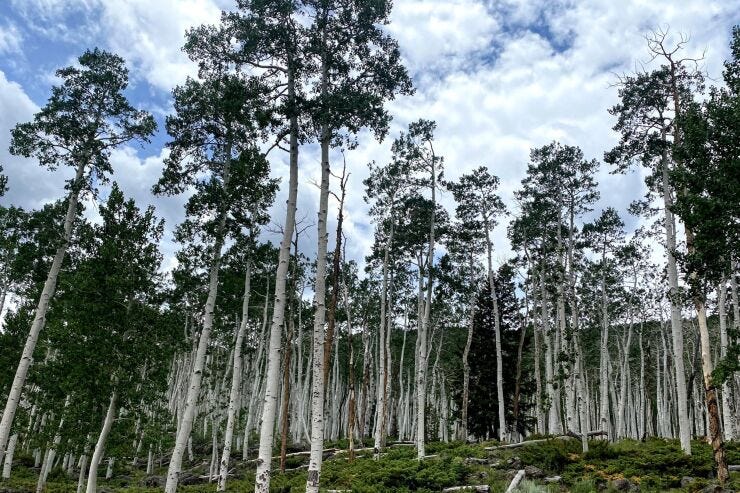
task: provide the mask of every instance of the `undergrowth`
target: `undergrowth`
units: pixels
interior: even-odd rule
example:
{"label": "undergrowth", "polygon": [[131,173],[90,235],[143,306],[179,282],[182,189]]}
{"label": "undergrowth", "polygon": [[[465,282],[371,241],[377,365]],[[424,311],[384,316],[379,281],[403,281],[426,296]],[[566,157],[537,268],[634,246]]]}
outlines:
{"label": "undergrowth", "polygon": [[[713,483],[713,465],[710,447],[705,442],[693,441],[691,456],[684,456],[677,441],[657,439],[642,441],[626,440],[614,443],[598,440],[590,441],[588,453],[582,454],[580,441],[555,439],[514,449],[485,450],[497,443],[465,444],[460,442],[442,443],[428,443],[426,451],[428,458],[419,462],[413,446],[390,447],[378,458],[371,452],[361,453],[351,464],[346,455],[338,455],[325,461],[322,470],[322,488],[349,491],[356,493],[409,492],[438,492],[447,487],[471,484],[488,484],[493,492],[504,492],[516,469],[534,466],[553,481],[547,484],[542,478],[527,478],[518,490],[529,493],[569,491],[575,493],[602,491],[615,491],[617,481],[627,480],[633,490],[653,492],[666,491],[695,492]],[[114,479],[109,480],[99,479],[99,492],[154,493],[162,488],[142,486],[147,475],[120,460]],[[20,453],[14,463],[12,479],[0,481],[0,493],[16,493],[35,492],[38,471],[33,467],[33,459]],[[298,468],[307,463],[307,457],[290,457],[287,467],[297,469],[280,473],[275,463],[271,491],[278,493],[305,492],[306,468]],[[235,472],[228,484],[228,492],[253,492],[254,466],[235,461]],[[75,493],[77,486],[76,478],[70,478],[59,467],[50,472],[46,492]],[[186,493],[214,493],[216,488],[215,483],[183,486],[179,490]],[[740,443],[727,443],[728,463],[740,465]],[[740,490],[740,473],[732,473],[728,490]],[[196,472],[207,470],[207,464],[200,463],[189,465],[189,471]],[[157,468],[153,475],[162,478],[166,473],[166,468]],[[326,446],[340,448],[347,446],[340,441]]]}

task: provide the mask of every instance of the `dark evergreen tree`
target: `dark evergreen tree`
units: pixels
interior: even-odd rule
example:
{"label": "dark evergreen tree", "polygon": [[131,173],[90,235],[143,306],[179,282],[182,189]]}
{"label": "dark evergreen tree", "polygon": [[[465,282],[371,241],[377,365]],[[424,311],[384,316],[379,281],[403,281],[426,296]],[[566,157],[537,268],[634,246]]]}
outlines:
{"label": "dark evergreen tree", "polygon": [[[482,284],[478,296],[470,358],[471,374],[468,431],[479,439],[489,439],[498,435],[498,410],[496,382],[496,352],[491,350],[495,342],[493,301],[487,284]],[[520,306],[515,294],[514,271],[510,264],[505,264],[496,272],[495,281],[500,317],[502,353],[506,368],[511,368],[516,363],[520,337],[522,328]],[[517,431],[522,435],[526,435],[533,426],[531,417],[523,419],[521,415],[517,421],[513,419],[513,400],[516,384],[516,371],[506,371],[503,375],[503,393],[506,404],[507,421],[517,423]],[[531,394],[534,390],[530,372],[524,369],[521,390],[522,394]],[[519,412],[526,417],[531,405],[522,401]],[[525,337],[524,351],[529,350],[529,337]]]}

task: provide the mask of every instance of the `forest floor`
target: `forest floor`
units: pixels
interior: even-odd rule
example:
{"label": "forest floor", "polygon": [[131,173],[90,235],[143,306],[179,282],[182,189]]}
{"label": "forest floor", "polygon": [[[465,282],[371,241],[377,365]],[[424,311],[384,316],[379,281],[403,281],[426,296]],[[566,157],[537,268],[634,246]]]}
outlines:
{"label": "forest floor", "polygon": [[[740,472],[732,472],[730,482],[724,490],[714,489],[711,450],[705,442],[693,441],[693,456],[683,456],[677,442],[651,438],[643,442],[628,440],[612,443],[601,440],[591,440],[589,453],[582,454],[580,441],[556,439],[512,449],[485,450],[497,443],[468,444],[456,443],[428,443],[427,448],[428,459],[416,461],[414,446],[393,446],[377,460],[369,450],[358,454],[350,464],[346,453],[327,456],[322,469],[322,491],[337,491],[359,493],[392,492],[439,492],[449,487],[468,485],[488,485],[491,492],[504,492],[517,470],[524,469],[526,479],[517,491],[530,493],[541,492],[647,491],[654,492],[740,491]],[[99,481],[98,492],[113,492],[140,493],[161,491],[167,466],[156,468],[155,473],[148,476],[141,470],[118,461],[113,479]],[[280,474],[275,463],[271,491],[284,493],[305,491],[307,456],[297,455],[288,458],[286,472]],[[32,458],[21,454],[16,458],[12,479],[0,481],[0,493],[22,493],[35,491],[37,474]],[[183,474],[185,483],[198,483],[181,486],[180,491],[187,493],[215,492],[217,486],[207,480],[208,461],[194,464]],[[228,492],[253,492],[254,462],[246,463],[236,460],[228,485]],[[76,491],[76,481],[59,469],[51,472],[46,488],[48,492],[71,493]],[[729,464],[740,464],[740,442],[727,444]],[[347,443],[331,443],[327,447],[345,448]]]}

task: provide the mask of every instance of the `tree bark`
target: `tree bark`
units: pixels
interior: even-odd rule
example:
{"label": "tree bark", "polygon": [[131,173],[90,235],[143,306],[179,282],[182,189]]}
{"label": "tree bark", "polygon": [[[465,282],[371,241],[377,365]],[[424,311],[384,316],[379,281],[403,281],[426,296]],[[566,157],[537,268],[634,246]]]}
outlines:
{"label": "tree bark", "polygon": [[502,349],[501,337],[500,316],[496,289],[492,264],[492,243],[490,235],[490,224],[488,216],[484,211],[483,215],[486,238],[487,266],[487,270],[490,293],[493,304],[494,325],[495,335],[497,403],[499,431],[498,437],[500,441],[504,440],[507,434],[503,387],[503,372]]}
{"label": "tree bark", "polygon": [[385,444],[385,428],[387,409],[387,396],[386,392],[387,376],[387,370],[386,337],[386,325],[388,322],[387,311],[388,313],[388,269],[390,250],[393,241],[394,231],[394,222],[391,218],[390,232],[384,248],[382,288],[381,295],[379,339],[379,347],[378,362],[379,366],[378,381],[378,389],[379,391],[377,409],[377,422],[374,446],[377,454],[380,453]]}
{"label": "tree bark", "polygon": [[[318,237],[316,274],[315,283],[315,306],[313,336],[313,360],[311,412],[311,453],[307,476],[306,493],[318,493],[323,454],[324,422],[324,398],[325,386],[323,365],[324,361],[324,355],[326,304],[327,224],[330,168],[329,158],[330,130],[326,123],[322,125],[321,140],[321,184],[319,202],[317,233]],[[322,96],[327,95],[328,68],[325,54],[322,61],[322,73],[321,88]]]}
{"label": "tree bark", "polygon": [[203,325],[199,339],[192,371],[190,377],[184,412],[179,425],[175,442],[168,469],[165,489],[165,493],[176,493],[185,448],[190,438],[201,386],[210,334],[213,324],[215,307],[218,289],[218,280],[225,234],[227,212],[225,203],[227,198],[229,184],[232,147],[230,141],[226,146],[226,160],[224,164],[221,204],[219,203],[218,220],[209,272],[209,288],[204,311]]}
{"label": "tree bark", "polygon": [[[461,410],[461,426],[460,439],[464,441],[468,440],[468,418],[469,388],[470,372],[469,355],[472,344],[473,337],[476,300],[475,291],[471,296],[469,320],[466,342],[462,357],[463,369],[463,388]],[[469,262],[471,274],[469,281],[471,287],[475,285],[473,274],[473,262],[471,257]],[[402,383],[399,388],[402,390]],[[401,365],[404,363],[401,359]]]}
{"label": "tree bark", "polygon": [[242,311],[242,315],[235,343],[232,370],[232,378],[231,387],[227,412],[227,422],[224,437],[224,446],[221,459],[217,491],[225,491],[232,446],[234,426],[236,419],[236,411],[239,404],[239,393],[243,368],[242,349],[245,334],[248,323],[248,313],[251,290],[251,276],[252,266],[251,259],[248,259],[246,267]]}
{"label": "tree bark", "polygon": [[418,333],[417,348],[416,388],[417,396],[417,428],[416,433],[417,459],[422,460],[425,456],[425,422],[426,400],[427,362],[427,335],[431,310],[433,286],[433,266],[435,246],[436,183],[435,156],[431,158],[431,178],[432,218],[430,222],[429,239],[427,257],[427,292]]}
{"label": "tree bark", "polygon": [[[733,406],[731,397],[732,387],[729,378],[722,383],[722,402],[724,435],[726,440],[730,441],[735,438],[735,428]],[[720,335],[720,355],[723,359],[727,357],[727,351],[729,342],[727,328],[726,297],[726,286],[724,280],[718,287],[718,304]]]}
{"label": "tree bark", "polygon": [[[255,483],[255,493],[269,493],[273,439],[278,393],[282,328],[285,312],[287,274],[289,265],[291,244],[295,222],[298,184],[298,120],[295,111],[290,117],[290,170],[288,196],[283,234],[280,249],[275,281],[275,299],[269,340],[264,402],[260,430],[260,440]],[[288,99],[291,106],[295,106],[295,84],[292,60],[288,70]]]}
{"label": "tree bark", "polygon": [[24,347],[8,396],[0,424],[0,461],[3,460],[13,421],[21,396],[29,368],[33,360],[33,354],[41,331],[45,324],[46,316],[50,302],[54,295],[58,276],[72,236],[72,232],[78,207],[79,195],[82,185],[87,162],[83,159],[78,165],[68,198],[67,209],[64,222],[62,243],[58,246],[36,308],[33,322],[26,340]]}
{"label": "tree bark", "polygon": [[2,475],[2,479],[9,479],[11,474],[12,464],[14,454],[18,439],[18,434],[14,433],[10,438],[8,443],[7,452],[5,456],[4,461]]}
{"label": "tree bark", "polygon": [[[669,178],[668,150],[665,150],[662,157],[661,169],[667,256],[667,267],[669,286],[668,296],[671,307],[671,330],[674,358],[675,382],[677,397],[677,405],[679,432],[679,436],[682,449],[686,454],[691,454],[691,431],[688,417],[686,381],[684,360],[683,356],[684,350],[681,309],[677,264],[675,253],[676,249],[676,222],[672,211],[673,201]],[[665,128],[662,132],[662,139],[666,138]]]}
{"label": "tree bark", "polygon": [[86,493],[97,493],[97,474],[98,468],[103,456],[106,441],[111,429],[115,417],[118,394],[115,389],[111,396],[109,404],[103,424],[90,463],[86,491]]}

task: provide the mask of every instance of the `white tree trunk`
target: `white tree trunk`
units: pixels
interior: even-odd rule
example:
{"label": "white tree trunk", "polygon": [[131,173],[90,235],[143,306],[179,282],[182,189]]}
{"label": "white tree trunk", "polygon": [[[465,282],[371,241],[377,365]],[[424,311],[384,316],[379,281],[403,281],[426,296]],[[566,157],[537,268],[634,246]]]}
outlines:
{"label": "white tree trunk", "polygon": [[499,431],[499,440],[503,441],[507,435],[503,387],[503,370],[500,316],[492,263],[492,252],[493,248],[490,236],[490,225],[487,213],[483,213],[486,238],[487,264],[490,293],[493,304],[494,325],[495,335],[497,400]]}
{"label": "white tree trunk", "polygon": [[87,453],[87,446],[86,450],[80,458],[80,469],[78,477],[78,483],[76,493],[81,493],[85,487],[86,482],[85,480],[87,468],[87,460],[88,462]]}
{"label": "white tree trunk", "polygon": [[108,463],[105,478],[107,480],[111,479],[113,475],[113,470],[115,459],[116,458],[111,457],[108,459]]}
{"label": "white tree trunk", "polygon": [[[461,420],[461,430],[459,439],[467,442],[468,436],[468,409],[470,372],[469,355],[472,343],[474,328],[474,322],[476,302],[475,295],[471,295],[470,311],[466,342],[462,357],[463,371],[463,388],[462,397]],[[402,370],[403,358],[403,350],[402,348],[400,368]],[[399,388],[402,392],[403,386],[401,381]],[[470,284],[474,285],[474,279],[470,279]],[[473,272],[471,260],[471,272]],[[404,345],[405,343],[405,331],[404,333]],[[399,376],[402,373],[399,369]]]}
{"label": "white tree trunk", "polygon": [[[255,493],[269,493],[274,427],[277,408],[278,390],[280,375],[280,352],[286,300],[286,281],[289,264],[291,244],[294,230],[298,183],[298,124],[296,115],[290,117],[290,171],[287,206],[275,283],[275,297],[267,356],[267,369],[265,379],[265,393],[260,430],[260,439],[255,482]],[[288,70],[288,97],[292,102],[295,98],[295,85],[292,68]]]}
{"label": "white tree trunk", "polygon": [[662,185],[667,255],[667,267],[669,287],[668,299],[671,305],[671,332],[673,345],[675,377],[675,384],[677,396],[677,405],[679,436],[682,449],[686,454],[691,454],[691,429],[688,415],[687,402],[687,394],[684,359],[684,350],[681,309],[677,264],[675,255],[676,245],[676,225],[674,216],[671,210],[673,203],[669,179],[667,150],[663,154],[662,171]]}
{"label": "white tree trunk", "polygon": [[109,404],[103,424],[93,454],[90,465],[86,490],[86,493],[97,493],[97,471],[103,455],[106,441],[115,418],[117,399],[118,398],[117,391],[114,391],[111,396]]}
{"label": "white tree trunk", "polygon": [[231,146],[227,145],[223,174],[222,194],[215,240],[213,244],[212,256],[209,271],[209,288],[204,311],[203,325],[200,335],[189,384],[184,411],[178,429],[174,447],[168,469],[165,489],[165,493],[176,493],[178,481],[182,466],[182,459],[187,445],[189,441],[201,388],[207,350],[210,339],[210,332],[213,325],[214,313],[218,288],[218,282],[222,251],[224,240],[227,211],[225,203],[230,177]]}
{"label": "white tree trunk", "polygon": [[[599,428],[603,430],[608,431],[610,427],[609,410],[609,397],[608,393],[609,383],[608,373],[609,353],[608,345],[609,339],[609,330],[610,326],[606,288],[606,273],[602,271],[601,284],[601,289],[602,329],[600,343],[599,404]],[[604,253],[602,257],[602,268],[606,270],[606,257]]]}
{"label": "white tree trunk", "polygon": [[[732,388],[728,377],[722,385],[722,410],[724,433],[725,439],[729,441],[735,439],[735,430],[734,415],[731,396]],[[725,284],[723,281],[718,288],[718,303],[720,334],[720,354],[722,358],[726,358],[728,345],[729,344],[727,328],[726,299],[726,289]]]}
{"label": "white tree trunk", "polygon": [[[318,237],[314,308],[312,384],[311,409],[311,440],[310,455],[306,486],[306,493],[318,493],[323,454],[324,422],[324,396],[325,392],[324,371],[324,355],[326,304],[327,225],[330,166],[329,161],[329,129],[325,124],[322,130],[321,154],[322,166],[317,232]],[[324,88],[326,83],[326,66],[324,66],[323,82]]]}
{"label": "white tree trunk", "polygon": [[242,317],[237,334],[234,351],[231,388],[227,413],[227,421],[224,439],[224,446],[220,466],[218,485],[217,491],[225,491],[232,445],[233,433],[236,417],[236,410],[239,398],[239,390],[241,385],[242,367],[242,349],[243,341],[248,323],[248,312],[251,289],[251,260],[247,260],[242,310]]}
{"label": "white tree trunk", "polygon": [[18,439],[18,434],[14,433],[10,438],[8,443],[7,452],[4,459],[3,469],[2,474],[2,478],[6,479],[10,478],[13,458]]}
{"label": "white tree trunk", "polygon": [[393,241],[394,229],[393,218],[391,218],[390,232],[384,249],[382,289],[381,296],[379,339],[379,346],[378,363],[379,367],[378,378],[378,387],[379,393],[378,397],[376,422],[380,424],[376,428],[374,448],[379,455],[385,441],[385,417],[387,414],[387,396],[386,392],[387,376],[387,372],[390,368],[386,369],[387,358],[386,335],[385,327],[388,322],[388,318],[385,314],[391,309],[388,306],[388,274],[389,252]]}
{"label": "white tree trunk", "polygon": [[427,256],[427,288],[426,299],[423,303],[423,311],[417,337],[417,365],[416,369],[417,415],[416,443],[418,459],[423,459],[425,455],[425,422],[427,367],[428,349],[427,336],[431,312],[433,285],[433,271],[435,244],[435,224],[436,196],[436,183],[435,156],[431,157],[431,184],[432,218],[430,224],[429,242]]}
{"label": "white tree trunk", "polygon": [[83,179],[86,162],[80,162],[78,166],[73,184],[67,200],[68,204],[63,227],[63,240],[57,249],[35,311],[34,319],[25,343],[23,351],[8,396],[0,424],[0,461],[2,461],[11,430],[12,424],[21,396],[38,338],[46,320],[46,315],[50,302],[54,295],[58,276],[70,241],[77,211],[80,187]]}

